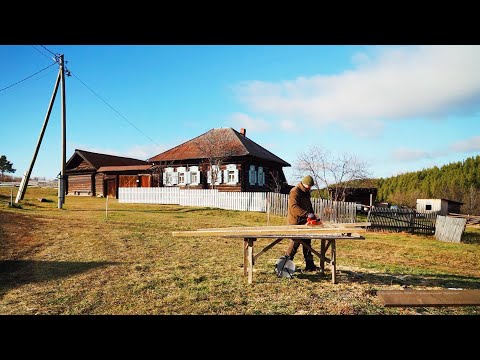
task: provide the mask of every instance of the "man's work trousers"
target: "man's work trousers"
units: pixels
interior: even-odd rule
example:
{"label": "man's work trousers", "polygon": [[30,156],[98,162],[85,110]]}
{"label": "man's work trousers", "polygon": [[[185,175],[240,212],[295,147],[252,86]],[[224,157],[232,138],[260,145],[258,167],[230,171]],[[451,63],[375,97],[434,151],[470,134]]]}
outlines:
{"label": "man's work trousers", "polygon": [[[293,262],[293,259],[298,250],[299,245],[300,247],[300,242],[297,242],[293,240],[289,240],[291,241],[287,249],[287,254]],[[306,263],[313,263],[313,255],[311,251],[309,249],[302,245],[303,252],[304,258]],[[298,239],[303,241],[310,246],[311,246],[311,239]]]}

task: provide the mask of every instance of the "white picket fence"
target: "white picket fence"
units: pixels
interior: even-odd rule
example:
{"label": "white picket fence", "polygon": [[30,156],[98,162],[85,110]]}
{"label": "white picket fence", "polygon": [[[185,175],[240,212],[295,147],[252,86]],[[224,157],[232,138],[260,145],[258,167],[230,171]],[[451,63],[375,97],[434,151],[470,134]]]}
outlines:
{"label": "white picket fence", "polygon": [[[165,204],[174,204],[185,206],[209,207],[230,210],[246,211],[267,212],[271,214],[282,216],[287,216],[288,194],[257,192],[220,192],[215,189],[205,189],[181,190],[177,187],[169,188],[162,187],[142,188],[124,188],[122,186],[119,190],[119,203],[128,203]],[[342,202],[320,199],[311,199],[314,211],[318,215],[322,221],[343,222],[356,222],[356,207],[354,202]]]}
{"label": "white picket fence", "polygon": [[[312,198],[311,201],[314,212],[322,221],[341,222],[355,222],[356,216],[356,205],[352,202],[344,202]],[[271,193],[267,193],[267,211],[273,214],[281,216],[287,216],[288,202],[288,194]]]}
{"label": "white picket fence", "polygon": [[204,189],[182,190],[178,188],[121,188],[119,190],[119,203],[138,203],[161,204],[177,204],[183,206],[211,207],[229,210],[249,211],[266,212],[266,193],[254,192],[220,192],[215,189]]}

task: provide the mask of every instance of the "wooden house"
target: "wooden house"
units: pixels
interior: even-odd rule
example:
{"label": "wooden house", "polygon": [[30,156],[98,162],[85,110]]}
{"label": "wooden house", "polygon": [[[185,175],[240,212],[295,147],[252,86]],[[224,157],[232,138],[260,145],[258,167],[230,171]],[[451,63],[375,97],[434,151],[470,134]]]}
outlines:
{"label": "wooden house", "polygon": [[76,149],[73,155],[67,162],[65,172],[67,176],[66,189],[66,195],[106,196],[118,198],[118,187],[151,187],[151,173],[149,170],[153,165],[142,160],[92,152]]}
{"label": "wooden house", "polygon": [[456,201],[445,199],[417,199],[416,210],[420,213],[436,213],[445,216],[449,213],[453,213],[460,214],[460,208],[464,203]]}
{"label": "wooden house", "polygon": [[242,129],[238,132],[231,128],[216,128],[147,160],[149,163],[153,164],[159,177],[160,186],[178,186],[182,188],[204,189],[215,188],[221,191],[235,191],[240,192],[257,191],[267,191],[288,192],[289,187],[282,168],[292,166],[246,136],[246,130]]}

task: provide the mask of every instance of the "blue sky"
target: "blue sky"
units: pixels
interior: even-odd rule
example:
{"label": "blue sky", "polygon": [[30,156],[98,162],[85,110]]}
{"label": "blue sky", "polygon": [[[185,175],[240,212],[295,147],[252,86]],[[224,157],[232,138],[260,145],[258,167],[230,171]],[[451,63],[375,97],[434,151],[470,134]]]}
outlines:
{"label": "blue sky", "polygon": [[[293,184],[298,174],[295,170],[298,154],[315,145],[327,149],[332,155],[353,154],[367,164],[373,177],[385,177],[463,160],[480,153],[480,46],[413,46],[253,45],[178,45],[115,45],[43,45],[53,52],[65,54],[68,69],[125,117],[127,121],[110,108],[73,76],[66,79],[67,111],[67,159],[78,149],[143,159],[151,157],[212,129],[221,127],[246,128],[248,137],[291,164],[293,168],[284,168],[288,181]],[[21,176],[30,163],[53,89],[58,70],[56,65],[21,83],[0,92],[0,155],[6,155],[18,171],[13,175]],[[0,45],[0,90],[48,66],[52,55],[39,45]],[[59,173],[61,162],[60,90],[31,176],[53,178]]]}

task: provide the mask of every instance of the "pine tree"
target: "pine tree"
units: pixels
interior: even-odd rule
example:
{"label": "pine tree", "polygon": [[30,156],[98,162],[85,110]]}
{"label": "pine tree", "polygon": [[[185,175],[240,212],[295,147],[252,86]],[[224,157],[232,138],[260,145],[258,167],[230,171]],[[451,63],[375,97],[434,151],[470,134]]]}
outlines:
{"label": "pine tree", "polygon": [[13,168],[13,164],[9,161],[7,159],[5,155],[2,155],[0,158],[0,167],[1,177],[1,181],[3,181],[5,172],[9,173],[13,173],[17,170]]}

